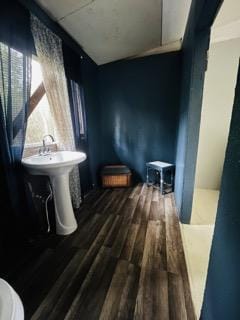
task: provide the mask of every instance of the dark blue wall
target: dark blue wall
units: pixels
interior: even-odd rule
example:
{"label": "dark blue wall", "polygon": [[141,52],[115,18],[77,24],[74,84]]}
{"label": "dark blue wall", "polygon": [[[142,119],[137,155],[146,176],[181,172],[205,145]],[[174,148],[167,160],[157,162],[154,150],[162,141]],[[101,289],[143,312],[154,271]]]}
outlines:
{"label": "dark blue wall", "polygon": [[145,163],[149,161],[160,160],[174,163],[175,159],[176,139],[176,131],[178,120],[180,85],[181,61],[179,53],[170,53],[137,59],[112,63],[99,67],[99,95],[101,103],[101,138],[102,142],[101,147],[102,151],[101,164],[118,163],[125,163],[133,170],[136,179],[145,180]]}
{"label": "dark blue wall", "polygon": [[239,199],[240,191],[240,165],[239,163],[240,155],[240,71],[239,69],[238,82],[233,110],[228,143],[223,171],[221,190],[213,240],[209,265],[207,282],[201,319],[208,320],[223,320],[227,319],[232,320],[240,319],[240,305],[239,301],[240,293],[240,275],[239,271],[240,265],[240,203]]}
{"label": "dark blue wall", "polygon": [[180,117],[179,118],[177,148],[176,165],[175,193],[177,206],[182,222],[189,223],[191,216],[192,202],[194,186],[196,162],[198,145],[199,131],[201,115],[202,99],[204,79],[207,61],[207,51],[209,46],[210,28],[222,0],[193,0],[187,26],[184,37],[182,52],[183,59],[182,80]]}
{"label": "dark blue wall", "polygon": [[84,95],[84,101],[86,114],[87,128],[89,159],[91,175],[92,184],[97,186],[98,182],[98,174],[101,154],[100,153],[101,138],[100,134],[101,130],[100,116],[100,103],[98,95],[98,85],[97,81],[98,75],[98,69],[96,65],[92,63],[92,61],[86,59],[81,61],[81,72],[82,84]]}

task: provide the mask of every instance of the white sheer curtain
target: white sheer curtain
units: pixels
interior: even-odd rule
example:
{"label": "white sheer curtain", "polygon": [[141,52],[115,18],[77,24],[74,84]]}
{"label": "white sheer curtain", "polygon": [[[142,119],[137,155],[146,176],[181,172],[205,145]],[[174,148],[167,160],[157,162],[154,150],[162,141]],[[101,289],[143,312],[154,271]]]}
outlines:
{"label": "white sheer curtain", "polygon": [[[56,132],[56,138],[58,142],[59,149],[64,150],[75,150],[74,134],[73,130],[67,85],[65,74],[62,49],[62,43],[60,38],[52,32],[33,15],[31,15],[31,27],[37,54],[38,60],[41,66],[43,77],[43,81],[55,126]],[[78,168],[76,167],[70,175],[70,189],[74,208],[79,208],[81,202],[80,181]]]}

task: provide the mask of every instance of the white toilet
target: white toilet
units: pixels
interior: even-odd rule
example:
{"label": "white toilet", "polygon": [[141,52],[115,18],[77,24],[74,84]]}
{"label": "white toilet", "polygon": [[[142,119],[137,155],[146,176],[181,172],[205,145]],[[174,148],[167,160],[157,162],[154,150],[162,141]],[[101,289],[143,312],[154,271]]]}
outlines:
{"label": "white toilet", "polygon": [[23,320],[24,318],[24,312],[23,305],[19,296],[18,295],[10,285],[4,280],[0,278],[0,320]]}

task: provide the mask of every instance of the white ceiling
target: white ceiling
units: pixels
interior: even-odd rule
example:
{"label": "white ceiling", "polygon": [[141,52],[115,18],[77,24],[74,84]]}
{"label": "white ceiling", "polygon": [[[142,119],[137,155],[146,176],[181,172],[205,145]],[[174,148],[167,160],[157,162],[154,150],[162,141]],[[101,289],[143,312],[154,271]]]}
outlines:
{"label": "white ceiling", "polygon": [[227,24],[240,19],[240,1],[238,0],[224,0],[219,12],[214,23],[214,27],[218,27],[220,26],[227,25]]}
{"label": "white ceiling", "polygon": [[142,54],[150,51],[156,48],[160,48],[160,52],[164,51],[164,47],[169,48],[170,43],[178,43],[183,36],[191,0],[67,0],[35,0],[44,10],[68,32],[81,46],[88,55],[98,64],[102,64],[117,60]]}
{"label": "white ceiling", "polygon": [[211,39],[211,43],[229,40],[237,38],[240,38],[240,1],[238,0],[224,0],[224,1],[217,16],[212,28]]}

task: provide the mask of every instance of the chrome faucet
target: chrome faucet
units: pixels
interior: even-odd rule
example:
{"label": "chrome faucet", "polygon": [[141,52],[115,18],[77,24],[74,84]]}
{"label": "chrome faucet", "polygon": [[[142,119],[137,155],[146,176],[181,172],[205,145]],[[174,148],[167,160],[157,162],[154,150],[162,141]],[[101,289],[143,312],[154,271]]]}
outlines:
{"label": "chrome faucet", "polygon": [[54,137],[50,134],[48,134],[44,136],[43,137],[42,143],[43,143],[42,147],[40,147],[39,151],[39,155],[46,155],[50,153],[51,153],[51,152],[50,148],[46,146],[46,141],[45,141],[47,137],[51,138],[52,142],[56,142],[55,141]]}

